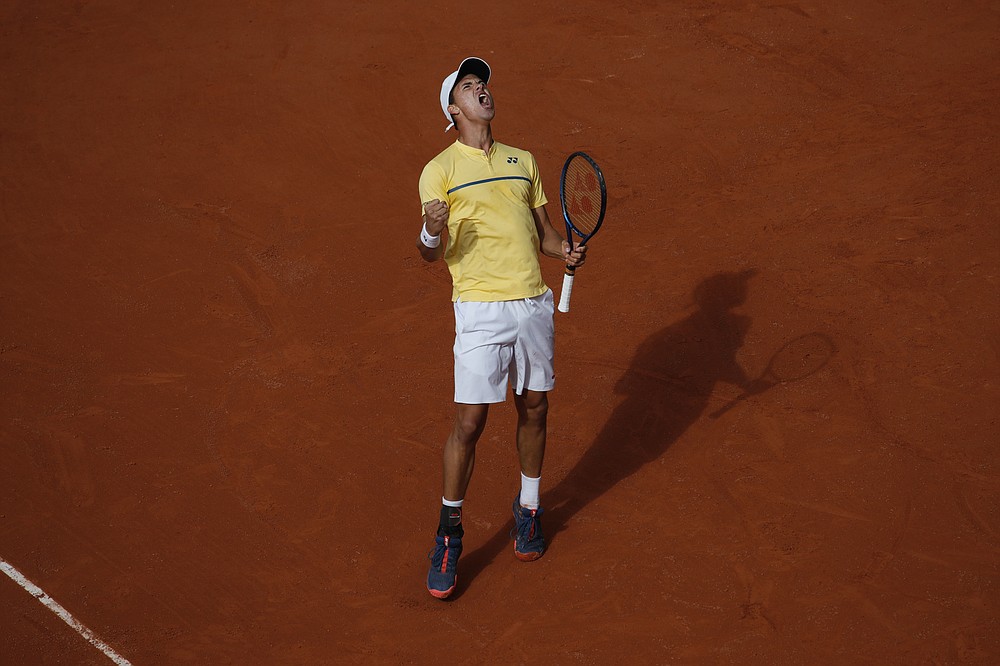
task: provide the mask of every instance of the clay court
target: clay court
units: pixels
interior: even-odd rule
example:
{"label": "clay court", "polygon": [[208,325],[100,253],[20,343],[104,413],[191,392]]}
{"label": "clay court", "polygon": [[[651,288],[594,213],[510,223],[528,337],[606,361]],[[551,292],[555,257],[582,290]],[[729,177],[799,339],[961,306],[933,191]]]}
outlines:
{"label": "clay court", "polygon": [[[1000,658],[1000,288],[1000,1],[788,2],[495,3],[465,10],[448,3],[328,3],[310,2],[8,2],[0,11],[0,375],[1,387],[0,556],[130,664],[520,663],[831,664],[995,664]],[[437,99],[440,82],[468,54],[492,64],[496,140],[532,151],[540,166],[552,218],[559,222],[558,179],[566,155],[583,149],[600,162],[608,182],[609,215],[577,277],[572,313],[557,315],[557,389],[552,393],[542,498],[549,551],[529,565],[512,557],[510,502],[518,487],[511,401],[492,410],[465,505],[466,538],[457,593],[442,603],[423,588],[440,499],[440,450],[451,425],[453,322],[447,268],[422,262],[413,244],[421,225],[417,179],[424,164],[451,142]],[[0,576],[0,663],[108,665],[110,658],[9,576]],[[774,362],[803,339],[813,343],[805,376],[774,382]],[[543,259],[545,280],[558,292],[563,267]]]}

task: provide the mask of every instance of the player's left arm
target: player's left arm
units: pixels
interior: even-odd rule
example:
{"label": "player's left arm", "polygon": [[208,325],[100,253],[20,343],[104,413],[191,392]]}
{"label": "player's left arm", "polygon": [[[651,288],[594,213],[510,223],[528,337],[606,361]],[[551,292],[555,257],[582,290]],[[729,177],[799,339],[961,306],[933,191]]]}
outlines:
{"label": "player's left arm", "polygon": [[539,238],[540,251],[547,256],[561,260],[570,266],[580,266],[585,262],[587,246],[578,246],[573,248],[572,253],[568,242],[561,238],[550,222],[545,206],[543,205],[532,209],[532,213]]}

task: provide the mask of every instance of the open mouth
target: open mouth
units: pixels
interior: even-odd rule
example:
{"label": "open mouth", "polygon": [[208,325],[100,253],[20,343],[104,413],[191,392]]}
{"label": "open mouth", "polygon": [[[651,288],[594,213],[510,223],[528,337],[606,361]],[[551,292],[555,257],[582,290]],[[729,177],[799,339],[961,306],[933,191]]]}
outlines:
{"label": "open mouth", "polygon": [[478,98],[479,104],[485,108],[489,108],[492,106],[492,102],[488,95],[481,93]]}

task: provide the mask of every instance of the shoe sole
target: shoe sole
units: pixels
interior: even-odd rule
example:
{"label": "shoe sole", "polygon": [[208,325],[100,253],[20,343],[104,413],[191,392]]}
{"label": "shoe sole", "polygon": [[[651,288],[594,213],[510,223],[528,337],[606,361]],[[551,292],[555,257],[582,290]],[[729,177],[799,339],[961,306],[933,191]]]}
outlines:
{"label": "shoe sole", "polygon": [[531,552],[523,553],[518,551],[515,542],[514,547],[514,553],[517,559],[523,562],[529,562],[534,561],[538,559],[542,556],[544,551],[542,552]]}
{"label": "shoe sole", "polygon": [[455,589],[457,585],[457,576],[456,579],[456,584],[446,590],[435,590],[428,588],[429,593],[436,598],[441,599],[445,599],[450,596]]}

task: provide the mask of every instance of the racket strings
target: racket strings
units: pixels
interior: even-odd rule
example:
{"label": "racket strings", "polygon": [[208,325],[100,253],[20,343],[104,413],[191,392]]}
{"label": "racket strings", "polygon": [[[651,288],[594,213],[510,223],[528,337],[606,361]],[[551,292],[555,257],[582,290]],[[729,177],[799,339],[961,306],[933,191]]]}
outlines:
{"label": "racket strings", "polygon": [[588,235],[596,229],[601,220],[602,204],[602,194],[597,175],[591,165],[585,159],[575,158],[569,165],[566,171],[564,186],[564,194],[566,201],[566,209],[572,224],[581,235]]}

